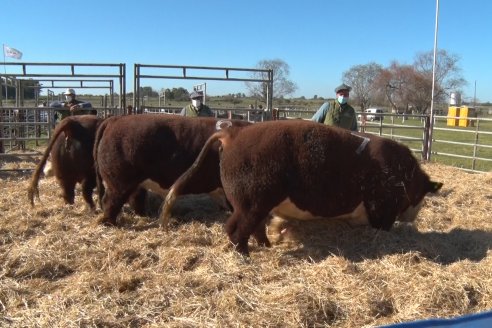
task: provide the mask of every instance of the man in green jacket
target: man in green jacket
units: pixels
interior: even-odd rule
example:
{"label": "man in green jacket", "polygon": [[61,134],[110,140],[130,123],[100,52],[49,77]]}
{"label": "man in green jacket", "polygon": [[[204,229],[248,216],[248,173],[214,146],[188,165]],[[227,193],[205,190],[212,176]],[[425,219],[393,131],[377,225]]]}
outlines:
{"label": "man in green jacket", "polygon": [[317,122],[340,127],[353,131],[357,131],[357,119],[355,111],[347,102],[351,88],[351,87],[345,84],[343,84],[335,88],[336,98],[335,100],[324,103],[313,116],[311,120]]}
{"label": "man in green jacket", "polygon": [[214,114],[209,107],[203,104],[203,92],[199,91],[194,91],[190,94],[190,98],[192,103],[184,107],[181,111],[181,116],[196,117],[213,117]]}

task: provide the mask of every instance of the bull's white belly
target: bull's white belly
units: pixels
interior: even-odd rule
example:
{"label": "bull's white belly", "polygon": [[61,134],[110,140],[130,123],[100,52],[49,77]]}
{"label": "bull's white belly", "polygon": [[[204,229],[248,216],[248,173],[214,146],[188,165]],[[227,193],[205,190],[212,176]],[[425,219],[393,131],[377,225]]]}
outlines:
{"label": "bull's white belly", "polygon": [[165,198],[169,190],[168,189],[164,189],[156,182],[150,179],[147,179],[140,184],[141,187],[159,195],[164,198]]}
{"label": "bull's white belly", "polygon": [[315,216],[311,213],[300,209],[288,198],[287,198],[274,208],[271,212],[272,215],[278,217],[285,219],[309,220],[324,219],[329,219],[344,220],[351,225],[356,226],[369,224],[368,217],[366,210],[362,202],[351,212],[347,213],[334,217],[327,218],[323,217]]}
{"label": "bull's white belly", "polygon": [[[145,179],[139,186],[159,195],[164,199],[170,191],[169,189],[164,189],[156,182],[150,179]],[[222,188],[218,188],[208,193],[208,194],[219,206],[225,209],[230,209],[226,199],[224,192]]]}
{"label": "bull's white belly", "polygon": [[[291,202],[290,198],[287,198],[273,209],[271,212],[272,216],[284,219],[309,220],[328,219],[344,220],[352,226],[369,225],[368,215],[364,206],[363,201],[351,212],[334,217],[330,217],[330,218],[315,216],[311,213],[297,208],[296,205]],[[414,222],[418,215],[423,203],[423,199],[420,203],[415,206],[410,206],[397,217],[396,220],[402,222]]]}

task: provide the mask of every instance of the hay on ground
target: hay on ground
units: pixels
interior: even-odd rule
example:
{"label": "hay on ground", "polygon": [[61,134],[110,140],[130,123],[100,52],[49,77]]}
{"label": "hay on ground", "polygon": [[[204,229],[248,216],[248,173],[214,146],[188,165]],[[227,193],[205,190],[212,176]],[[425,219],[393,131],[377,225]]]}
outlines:
{"label": "hay on ground", "polygon": [[246,260],[233,251],[223,230],[223,223],[228,216],[205,195],[183,197],[177,205],[169,231],[145,226],[156,219],[136,216],[127,208],[121,216],[121,228],[108,228],[96,224],[100,211],[93,213],[87,210],[78,190],[75,206],[64,205],[55,178],[41,179],[40,184],[41,201],[32,209],[27,201],[28,176],[1,175],[0,180],[0,263],[0,326],[23,327],[360,327],[368,327],[432,317],[450,317],[492,309],[492,174],[470,174],[447,166],[429,164],[422,166],[436,180],[445,182],[440,194],[427,198],[415,226],[397,225],[389,233],[368,228],[353,228],[334,222],[309,222],[297,225],[292,242],[279,244],[269,249],[259,247],[251,240],[251,258]]}

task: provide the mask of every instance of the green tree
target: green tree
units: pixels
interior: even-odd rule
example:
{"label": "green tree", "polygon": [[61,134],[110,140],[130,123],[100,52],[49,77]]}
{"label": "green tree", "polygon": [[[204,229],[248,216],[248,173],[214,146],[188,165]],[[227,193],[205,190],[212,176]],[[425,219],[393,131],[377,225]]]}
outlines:
{"label": "green tree", "polygon": [[153,90],[152,87],[148,86],[144,86],[146,87],[140,87],[140,96],[157,97],[158,97],[158,92]]}
{"label": "green tree", "polygon": [[173,88],[172,91],[175,100],[180,101],[185,101],[189,100],[189,98],[190,94],[189,94],[188,90],[182,87],[178,87],[180,88]]}

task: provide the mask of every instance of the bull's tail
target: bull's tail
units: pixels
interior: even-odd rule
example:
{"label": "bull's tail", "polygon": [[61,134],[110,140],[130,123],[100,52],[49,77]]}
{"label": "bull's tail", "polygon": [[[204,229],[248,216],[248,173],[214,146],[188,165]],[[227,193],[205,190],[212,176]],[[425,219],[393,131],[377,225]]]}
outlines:
{"label": "bull's tail", "polygon": [[63,120],[58,124],[44,153],[40,161],[36,167],[31,178],[31,181],[28,188],[28,199],[33,207],[34,205],[34,199],[35,195],[39,200],[39,193],[38,184],[41,173],[43,170],[48,158],[55,143],[57,139],[62,132],[65,132],[66,136],[66,144],[68,144],[70,136],[69,131],[72,126],[78,123],[68,118]]}
{"label": "bull's tail", "polygon": [[173,206],[177,198],[181,192],[190,180],[199,169],[203,161],[212,145],[218,140],[225,137],[228,133],[224,130],[215,133],[207,140],[199,154],[192,165],[177,179],[171,187],[165,199],[163,204],[161,213],[159,217],[159,222],[162,228],[167,230],[169,221],[170,214]]}
{"label": "bull's tail", "polygon": [[93,150],[94,166],[95,173],[96,179],[96,185],[98,197],[99,204],[102,210],[102,199],[104,195],[105,191],[104,187],[100,173],[98,162],[98,150],[100,142],[103,136],[104,132],[108,125],[111,120],[106,118],[99,126],[96,133]]}

